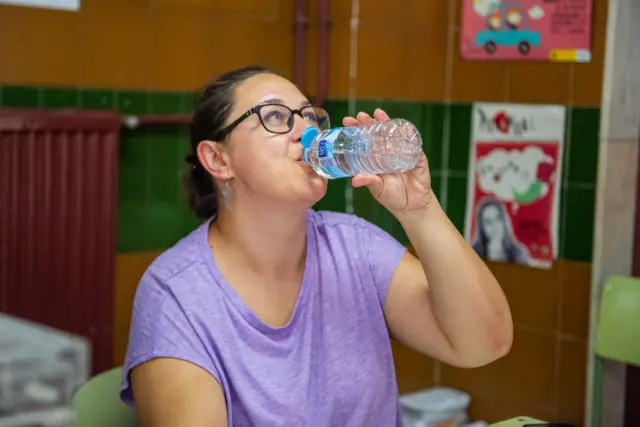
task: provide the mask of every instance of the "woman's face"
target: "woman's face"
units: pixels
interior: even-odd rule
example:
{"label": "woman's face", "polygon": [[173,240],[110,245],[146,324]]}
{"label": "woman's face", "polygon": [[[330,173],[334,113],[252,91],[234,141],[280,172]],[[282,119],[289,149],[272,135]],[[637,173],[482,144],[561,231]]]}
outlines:
{"label": "woman's face", "polygon": [[500,210],[496,206],[490,205],[485,207],[481,215],[481,225],[488,240],[492,241],[504,238],[505,226]]}
{"label": "woman's face", "polygon": [[[323,197],[326,192],[327,182],[302,161],[303,148],[299,140],[304,129],[315,123],[294,113],[294,125],[292,130],[285,134],[270,133],[263,127],[257,114],[253,114],[237,126],[230,134],[224,144],[219,144],[218,148],[223,151],[222,157],[226,163],[223,174],[215,177],[223,181],[229,180],[234,194],[238,197],[249,197],[257,201],[295,204],[310,207]],[[279,76],[270,74],[262,74],[251,77],[236,87],[235,96],[235,104],[232,108],[228,120],[229,124],[252,108],[263,103],[275,103],[284,105],[294,110],[310,104],[304,95],[289,81]],[[265,121],[270,120],[264,107],[262,115]]]}

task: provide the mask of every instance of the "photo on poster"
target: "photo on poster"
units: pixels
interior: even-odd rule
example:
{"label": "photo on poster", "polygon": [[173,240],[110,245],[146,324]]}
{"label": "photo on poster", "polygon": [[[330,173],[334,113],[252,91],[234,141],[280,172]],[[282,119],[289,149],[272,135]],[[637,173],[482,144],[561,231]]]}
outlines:
{"label": "photo on poster", "polygon": [[513,263],[544,268],[549,267],[557,256],[561,169],[565,127],[565,107],[558,106],[505,104],[474,104],[473,112],[465,230],[465,238],[480,257],[492,261]]}
{"label": "photo on poster", "polygon": [[461,56],[465,59],[506,60],[538,60],[568,62],[591,62],[591,40],[593,0],[462,0]]}

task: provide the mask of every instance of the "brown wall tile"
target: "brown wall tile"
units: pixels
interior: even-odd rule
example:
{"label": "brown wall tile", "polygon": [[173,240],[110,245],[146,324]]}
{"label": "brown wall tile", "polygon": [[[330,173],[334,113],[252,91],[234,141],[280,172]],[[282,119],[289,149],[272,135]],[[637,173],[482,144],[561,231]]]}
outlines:
{"label": "brown wall tile", "polygon": [[81,21],[81,30],[79,39],[75,42],[79,47],[83,68],[83,72],[77,84],[84,87],[148,89],[150,79],[151,40],[150,36],[151,11],[149,6],[141,2],[123,3],[106,3],[98,0],[83,1],[82,9],[79,13]]}
{"label": "brown wall tile", "polygon": [[431,101],[440,101],[445,99],[447,79],[446,71],[447,57],[447,38],[449,33],[445,30],[437,29],[427,26],[411,28],[409,40],[421,40],[421,43],[413,42],[409,44],[408,50],[407,77],[408,88],[407,99]]}
{"label": "brown wall tile", "polygon": [[359,29],[357,85],[358,98],[388,98],[405,99],[409,93],[406,78],[408,61],[409,29],[398,24],[394,28],[383,21],[367,21],[363,20],[360,24]]}
{"label": "brown wall tile", "polygon": [[227,39],[221,35],[215,35],[219,31],[213,10],[207,9],[200,10],[196,9],[159,7],[154,12],[153,20],[150,27],[152,45],[150,59],[150,89],[157,90],[171,89],[176,90],[191,90],[201,86],[214,77],[215,64],[220,61],[221,53],[217,47],[219,41]]}
{"label": "brown wall tile", "polygon": [[510,65],[509,70],[509,81],[508,96],[509,102],[520,103],[539,103],[558,104],[565,105],[570,103],[572,83],[571,78],[572,64],[559,64],[540,62],[520,62]]}
{"label": "brown wall tile", "polygon": [[495,381],[497,376],[502,374],[501,361],[497,361],[486,366],[473,369],[466,369],[453,367],[445,364],[441,364],[441,384],[445,386],[459,389],[468,393],[474,398],[477,396],[482,396],[494,398],[497,393],[497,385]]}
{"label": "brown wall tile", "polygon": [[0,83],[5,82],[28,85],[75,85],[80,78],[84,64],[81,60],[77,42],[80,37],[80,18],[78,14],[40,9],[6,6],[0,6],[0,55],[2,63],[0,67]]}
{"label": "brown wall tile", "polygon": [[395,340],[392,340],[392,349],[396,371],[396,375],[399,391],[401,393],[405,393],[432,386],[434,383],[433,373],[434,369],[434,363],[432,359],[414,351],[404,346]]}
{"label": "brown wall tile", "polygon": [[515,405],[519,404],[532,409],[538,408],[547,409],[555,407],[556,385],[556,338],[552,335],[516,329],[513,346],[509,354],[497,363],[500,365],[500,373],[493,378],[496,388],[496,400],[503,402],[509,402]]}
{"label": "brown wall tile", "polygon": [[490,263],[489,266],[501,285],[507,297],[515,324],[520,327],[545,333],[552,333],[558,330],[560,286],[560,274],[561,268],[557,262],[552,268],[547,270],[531,268],[503,263]]}
{"label": "brown wall tile", "polygon": [[587,366],[587,345],[586,341],[576,341],[560,340],[558,380],[558,419],[564,422],[568,422],[572,423],[576,426],[584,426],[585,393]]}
{"label": "brown wall tile", "polygon": [[[406,24],[413,27],[424,27],[433,32],[446,31],[449,27],[450,14],[452,13],[453,2],[446,0],[429,1],[419,0],[407,0],[406,9],[408,14]],[[393,1],[388,4],[396,4]],[[420,45],[419,42],[414,44]],[[424,38],[422,41],[426,41]]]}
{"label": "brown wall tile", "polygon": [[564,261],[560,269],[560,285],[561,291],[560,302],[560,329],[563,334],[570,335],[579,338],[586,339],[588,335],[589,323],[590,299],[591,277],[591,267],[589,264],[569,261]]}
{"label": "brown wall tile", "polygon": [[460,31],[453,32],[448,35],[454,38],[452,67],[451,72],[451,87],[447,89],[446,99],[462,102],[503,102],[507,101],[508,93],[508,66],[506,62],[502,61],[473,61],[463,60],[460,55]]}
{"label": "brown wall tile", "polygon": [[602,94],[602,84],[604,73],[604,63],[606,39],[606,28],[607,20],[608,0],[594,0],[592,42],[592,61],[587,64],[574,64],[573,81],[573,88],[572,103],[577,106],[594,107],[600,107]]}

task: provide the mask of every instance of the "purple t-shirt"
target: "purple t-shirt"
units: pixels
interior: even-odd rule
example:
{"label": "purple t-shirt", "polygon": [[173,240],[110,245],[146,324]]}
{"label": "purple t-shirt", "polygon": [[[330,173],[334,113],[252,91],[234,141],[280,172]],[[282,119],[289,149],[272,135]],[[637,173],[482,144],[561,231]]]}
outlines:
{"label": "purple t-shirt", "polygon": [[229,426],[300,426],[329,427],[402,426],[397,387],[389,336],[383,313],[383,305],[391,278],[406,249],[388,234],[377,227],[353,215],[309,211],[307,223],[307,252],[305,269],[299,296],[290,321],[283,327],[269,327],[259,319],[225,280],[216,266],[208,245],[209,220],[156,259],[145,273],[137,289],[134,304],[121,396],[127,404],[134,404],[128,377],[132,368],[153,358],[168,357],[186,360],[203,368],[219,382],[225,395]]}

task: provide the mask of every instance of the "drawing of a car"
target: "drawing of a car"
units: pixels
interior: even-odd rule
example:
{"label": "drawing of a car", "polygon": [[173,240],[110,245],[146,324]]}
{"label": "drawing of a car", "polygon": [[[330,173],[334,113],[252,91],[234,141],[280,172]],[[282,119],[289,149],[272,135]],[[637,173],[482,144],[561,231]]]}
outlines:
{"label": "drawing of a car", "polygon": [[520,2],[507,2],[494,5],[486,16],[486,29],[477,33],[475,43],[478,46],[483,46],[485,50],[488,54],[493,54],[499,46],[513,46],[517,47],[520,53],[524,55],[528,54],[533,46],[540,46],[541,42],[541,36],[540,32],[531,30],[529,25],[528,18]]}

